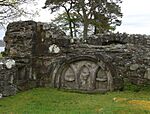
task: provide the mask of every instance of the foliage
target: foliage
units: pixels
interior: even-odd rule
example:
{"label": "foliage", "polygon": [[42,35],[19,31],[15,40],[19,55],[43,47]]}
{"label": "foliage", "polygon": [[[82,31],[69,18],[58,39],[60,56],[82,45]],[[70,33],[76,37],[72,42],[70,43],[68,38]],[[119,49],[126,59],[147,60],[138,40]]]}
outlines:
{"label": "foliage", "polygon": [[70,36],[73,37],[73,32],[72,28],[73,20],[71,17],[71,14],[70,14],[72,11],[74,3],[73,0],[46,0],[45,5],[44,9],[45,7],[46,9],[49,5],[50,7],[50,9],[52,13],[55,12],[61,8],[61,7],[64,8],[65,12],[67,16],[67,19],[69,27],[70,32]]}
{"label": "foliage", "polygon": [[0,52],[0,58],[2,58],[2,54]]}
{"label": "foliage", "polygon": [[7,55],[5,51],[3,51],[0,53],[0,57],[6,57]]}
{"label": "foliage", "polygon": [[124,90],[126,90],[135,92],[144,91],[150,91],[150,85],[146,84],[148,85],[141,84],[143,85],[136,85],[129,82],[125,82],[124,86]]}
{"label": "foliage", "polygon": [[[78,22],[82,23],[83,33],[83,37],[84,39],[87,38],[88,33],[89,29],[94,28],[94,33],[100,33],[111,30],[114,30],[117,25],[118,27],[121,23],[122,22],[118,19],[122,17],[121,9],[119,5],[122,1],[120,0],[81,0],[46,0],[44,9],[45,8],[49,7],[50,8],[52,13],[58,11],[59,11],[60,8],[64,8],[67,15],[66,14],[68,24],[69,24],[70,35],[73,37],[73,35],[72,26],[74,21],[78,20]],[[76,20],[72,20],[75,18],[71,18],[74,16],[69,16],[72,14],[76,16]],[[62,21],[65,23],[66,23],[66,21]]]}
{"label": "foliage", "polygon": [[[32,12],[32,13],[28,11],[26,11],[28,10],[24,8],[26,7],[22,5],[24,5],[30,3],[30,0],[0,0],[0,25],[2,26],[10,21],[18,18],[18,17],[30,15],[32,14],[33,16],[35,12]],[[31,1],[33,2],[35,0]]]}
{"label": "foliage", "polygon": [[[134,102],[132,101],[137,100],[141,102],[144,101],[146,102],[150,100],[149,97],[149,93],[150,91],[144,92],[145,91],[138,92],[138,95],[133,92],[129,91],[119,92],[113,92],[105,94],[82,94],[70,92],[66,92],[61,90],[46,88],[37,88],[39,89],[35,89],[28,91],[20,93],[15,96],[10,97],[1,99],[0,102],[0,113],[4,113],[11,114],[9,113],[16,114],[36,114],[80,114],[131,114],[145,114],[150,113],[150,109],[145,107],[146,108],[142,108],[142,106],[138,104],[133,104]],[[127,102],[130,101],[131,99],[131,102]]]}
{"label": "foliage", "polygon": [[58,26],[64,31],[67,33],[68,33],[70,27],[68,26],[70,26],[68,22],[71,21],[71,25],[72,23],[71,27],[72,31],[71,29],[72,33],[72,36],[70,33],[70,36],[77,37],[78,34],[78,36],[81,35],[81,29],[80,28],[81,24],[78,18],[76,17],[78,16],[73,13],[70,13],[70,18],[71,19],[67,18],[67,16],[66,12],[65,12],[61,14],[53,20],[51,21]]}

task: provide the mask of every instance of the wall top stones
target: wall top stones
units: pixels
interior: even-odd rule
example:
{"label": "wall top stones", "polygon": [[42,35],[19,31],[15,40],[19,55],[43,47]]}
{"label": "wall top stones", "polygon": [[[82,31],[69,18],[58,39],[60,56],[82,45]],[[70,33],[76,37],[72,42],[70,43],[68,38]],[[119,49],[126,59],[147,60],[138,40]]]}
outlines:
{"label": "wall top stones", "polygon": [[69,48],[70,46],[75,44],[80,45],[87,44],[97,46],[95,45],[101,46],[105,46],[113,44],[119,44],[123,45],[126,44],[143,45],[146,47],[150,47],[150,36],[146,35],[135,34],[117,33],[113,33],[103,34],[93,35],[89,36],[86,40],[78,39],[72,39],[68,36],[59,28],[56,25],[52,24],[38,22],[30,21],[21,21],[19,22],[15,22],[8,25],[6,34],[4,39],[6,43],[6,54],[13,57],[30,57],[38,55],[48,55],[51,51],[51,46],[56,45],[57,45],[57,50],[55,51],[62,52],[63,52],[64,48]]}
{"label": "wall top stones", "polygon": [[87,43],[90,44],[92,43],[94,45],[108,45],[112,43],[117,44],[117,43],[124,44],[128,43],[132,44],[143,45],[150,45],[150,35],[133,34],[120,33],[111,33],[107,34],[103,34],[93,35],[89,37]]}

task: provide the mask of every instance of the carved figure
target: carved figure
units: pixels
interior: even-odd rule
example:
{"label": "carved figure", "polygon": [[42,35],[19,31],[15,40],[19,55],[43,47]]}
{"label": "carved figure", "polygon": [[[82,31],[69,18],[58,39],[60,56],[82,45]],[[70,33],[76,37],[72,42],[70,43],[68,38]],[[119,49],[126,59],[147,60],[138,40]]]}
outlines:
{"label": "carved figure", "polygon": [[84,65],[81,69],[79,77],[80,77],[80,83],[81,81],[80,88],[83,89],[87,89],[89,87],[90,83],[90,73],[89,68]]}

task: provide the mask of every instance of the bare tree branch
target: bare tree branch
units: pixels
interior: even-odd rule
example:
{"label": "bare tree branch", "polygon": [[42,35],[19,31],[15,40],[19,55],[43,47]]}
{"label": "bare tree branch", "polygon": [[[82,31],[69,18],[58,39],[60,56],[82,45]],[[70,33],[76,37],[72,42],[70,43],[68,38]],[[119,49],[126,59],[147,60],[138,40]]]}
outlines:
{"label": "bare tree branch", "polygon": [[[31,3],[31,1],[29,0],[0,0],[0,25],[2,26],[7,23],[18,18],[19,17],[29,15],[33,15],[31,14],[33,13],[29,12],[22,7],[21,6],[25,4]],[[35,0],[32,0],[33,3]]]}

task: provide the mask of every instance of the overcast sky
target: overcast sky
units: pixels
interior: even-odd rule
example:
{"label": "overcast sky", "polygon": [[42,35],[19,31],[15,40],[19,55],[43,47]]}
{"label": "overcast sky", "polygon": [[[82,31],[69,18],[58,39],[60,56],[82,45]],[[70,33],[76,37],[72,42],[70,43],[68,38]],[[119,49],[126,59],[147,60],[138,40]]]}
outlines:
{"label": "overcast sky", "polygon": [[[132,34],[146,34],[150,35],[150,0],[123,0],[123,2],[121,6],[122,8],[123,15],[124,15],[122,19],[122,24],[119,28],[118,26],[116,31],[122,32],[126,32]],[[38,0],[40,3],[39,8],[36,10],[40,10],[40,16],[38,16],[34,19],[37,21],[48,22],[55,17],[52,16],[54,15],[49,15],[49,12],[46,10],[38,9],[43,6],[44,6],[44,1],[46,0]],[[2,30],[0,30],[0,38],[1,40],[4,35],[4,31]],[[26,20],[25,18],[24,20]]]}
{"label": "overcast sky", "polygon": [[120,32],[135,33],[142,34],[146,34],[150,35],[150,1],[148,0],[123,0],[122,8],[123,16],[124,14],[122,21],[122,25],[116,29],[119,30]]}

